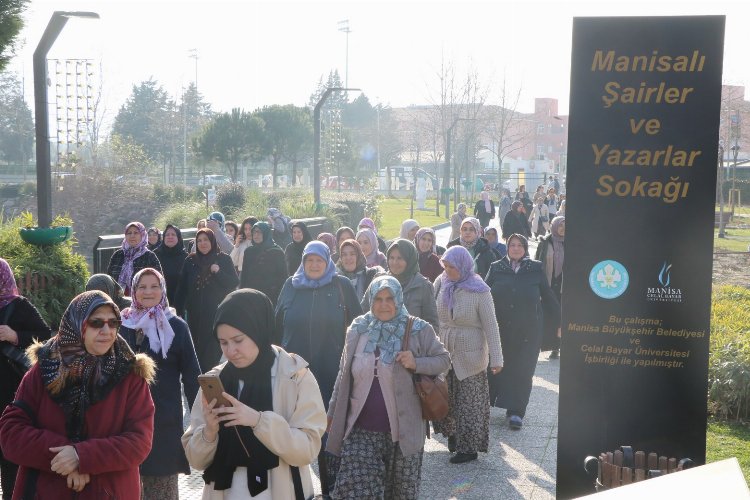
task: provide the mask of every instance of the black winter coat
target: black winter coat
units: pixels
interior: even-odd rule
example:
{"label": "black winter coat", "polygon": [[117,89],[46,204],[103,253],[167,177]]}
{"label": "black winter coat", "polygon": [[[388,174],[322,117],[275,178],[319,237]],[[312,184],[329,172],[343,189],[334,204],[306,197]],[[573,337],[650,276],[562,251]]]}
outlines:
{"label": "black winter coat", "polygon": [[504,221],[502,223],[502,237],[507,240],[512,234],[520,234],[528,238],[531,236],[531,230],[526,215],[515,211],[511,211],[506,214]]}
{"label": "black winter coat", "polygon": [[190,474],[190,468],[181,441],[183,432],[182,389],[183,385],[188,404],[192,406],[196,398],[198,390],[197,377],[201,372],[187,323],[179,317],[171,317],[168,322],[176,335],[167,353],[166,360],[162,355],[151,351],[148,338],[144,336],[139,337],[136,330],[121,326],[119,333],[128,343],[135,353],[146,353],[156,362],[157,373],[156,382],[149,387],[155,407],[153,444],[151,451],[140,467],[141,475],[154,476],[162,476],[180,473]]}
{"label": "black winter coat", "polygon": [[[475,245],[473,249],[474,256],[474,260],[476,267],[476,272],[480,277],[485,278],[489,270],[492,263],[496,261],[498,257],[485,238],[480,237]],[[456,238],[448,243],[447,248],[457,245],[460,245],[460,238]]]}
{"label": "black winter coat", "polygon": [[243,260],[243,269],[240,278],[240,288],[250,288],[258,290],[266,294],[275,306],[283,285],[288,276],[284,253],[277,245],[266,249],[250,246],[245,250]]}
{"label": "black winter coat", "polygon": [[512,270],[510,260],[506,257],[492,264],[486,280],[491,289],[499,328],[505,366],[500,374],[490,377],[490,402],[496,406],[507,409],[513,414],[523,417],[532,387],[532,380],[540,350],[544,317],[548,315],[552,323],[560,325],[560,306],[547,281],[541,262],[529,259],[523,260],[517,273]]}
{"label": "black winter coat", "polygon": [[480,222],[482,229],[488,226],[491,219],[495,217],[496,210],[494,202],[490,199],[491,211],[489,214],[485,208],[485,204],[483,200],[480,200],[476,202],[474,209],[474,215]]}
{"label": "black winter coat", "polygon": [[[146,249],[145,253],[133,261],[133,276],[142,269],[149,268],[153,268],[163,274],[163,272],[160,261],[152,251]],[[125,258],[124,252],[121,248],[114,252],[108,265],[107,274],[111,276],[117,283],[123,266]],[[130,284],[127,284],[127,287],[123,287],[126,296],[131,296]]]}
{"label": "black winter coat", "polygon": [[164,244],[160,245],[154,252],[159,260],[162,267],[162,273],[166,282],[168,301],[170,305],[174,304],[181,271],[188,254],[180,240],[176,246],[172,249],[167,248]]}
{"label": "black winter coat", "polygon": [[213,332],[213,321],[218,306],[225,296],[237,288],[238,280],[231,258],[223,252],[217,255],[217,263],[220,269],[217,273],[213,273],[209,276],[205,285],[200,288],[198,279],[200,274],[200,269],[194,255],[188,256],[183,266],[177,291],[174,306],[178,314],[187,320],[200,366],[203,370],[208,370],[218,364],[221,354],[221,350]]}
{"label": "black winter coat", "polygon": [[[52,331],[33,304],[26,297],[18,297],[0,310],[0,324],[8,326],[16,332],[18,337],[17,349],[24,350],[32,344],[35,339],[44,342],[50,338]],[[4,409],[14,398],[15,393],[22,379],[14,370],[5,356],[0,353],[0,408]]]}

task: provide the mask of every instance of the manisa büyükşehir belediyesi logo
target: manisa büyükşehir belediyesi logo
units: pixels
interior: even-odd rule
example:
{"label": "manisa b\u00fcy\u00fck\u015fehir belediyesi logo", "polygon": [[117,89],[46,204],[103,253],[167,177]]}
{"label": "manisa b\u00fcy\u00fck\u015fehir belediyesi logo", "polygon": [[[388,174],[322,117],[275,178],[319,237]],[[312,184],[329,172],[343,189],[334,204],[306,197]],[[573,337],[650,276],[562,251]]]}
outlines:
{"label": "manisa b\u00fcy\u00fck\u015fehir belediyesi logo", "polygon": [[682,289],[672,286],[671,274],[672,268],[672,264],[665,260],[659,271],[657,279],[660,286],[654,287],[648,287],[646,293],[646,299],[651,302],[660,302],[681,303],[683,299]]}
{"label": "manisa b\u00fcy\u00fck\u015fehir belediyesi logo", "polygon": [[605,299],[613,299],[618,297],[624,293],[628,287],[629,281],[629,275],[625,267],[617,261],[611,260],[604,260],[593,266],[589,276],[589,283],[593,292],[598,296]]}

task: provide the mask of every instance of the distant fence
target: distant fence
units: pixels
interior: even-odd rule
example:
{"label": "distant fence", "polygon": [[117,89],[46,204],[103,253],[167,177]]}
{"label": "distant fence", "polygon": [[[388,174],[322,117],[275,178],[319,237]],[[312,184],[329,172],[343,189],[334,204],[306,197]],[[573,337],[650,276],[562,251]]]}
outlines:
{"label": "distant fence", "polygon": [[[124,237],[123,233],[116,235],[103,235],[99,236],[93,250],[93,273],[106,273],[111,257],[117,249],[121,248]],[[315,238],[319,234],[323,232],[333,232],[333,226],[329,219],[322,217],[314,218],[294,219],[293,222],[300,221],[305,223],[312,237]],[[184,245],[186,250],[190,249],[195,238],[196,228],[181,229]]]}

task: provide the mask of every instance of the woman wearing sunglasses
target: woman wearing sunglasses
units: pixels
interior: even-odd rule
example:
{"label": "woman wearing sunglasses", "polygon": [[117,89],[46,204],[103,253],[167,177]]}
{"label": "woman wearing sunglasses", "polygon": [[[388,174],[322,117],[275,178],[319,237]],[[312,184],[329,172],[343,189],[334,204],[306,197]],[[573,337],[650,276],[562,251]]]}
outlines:
{"label": "woman wearing sunglasses", "polygon": [[154,408],[148,385],[155,377],[154,363],[146,354],[135,354],[117,333],[121,322],[119,308],[101,291],[87,291],[75,297],[64,314],[57,334],[44,344],[38,343],[28,349],[34,365],[24,377],[12,404],[8,406],[0,419],[0,443],[6,458],[20,465],[13,498],[95,499],[140,497],[139,466],[150,452],[153,434]]}

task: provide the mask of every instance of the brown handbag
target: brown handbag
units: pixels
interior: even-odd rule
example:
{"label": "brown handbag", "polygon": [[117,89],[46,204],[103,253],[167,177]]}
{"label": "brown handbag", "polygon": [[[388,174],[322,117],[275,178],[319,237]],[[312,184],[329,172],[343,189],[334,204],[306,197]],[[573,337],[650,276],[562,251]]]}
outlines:
{"label": "brown handbag", "polygon": [[[412,373],[412,377],[415,388],[420,399],[423,420],[429,420],[434,421],[441,420],[447,416],[449,409],[449,400],[447,383],[441,375],[434,376]],[[404,337],[402,343],[402,351],[409,351],[409,341],[414,318],[413,316],[409,316],[406,326]]]}

